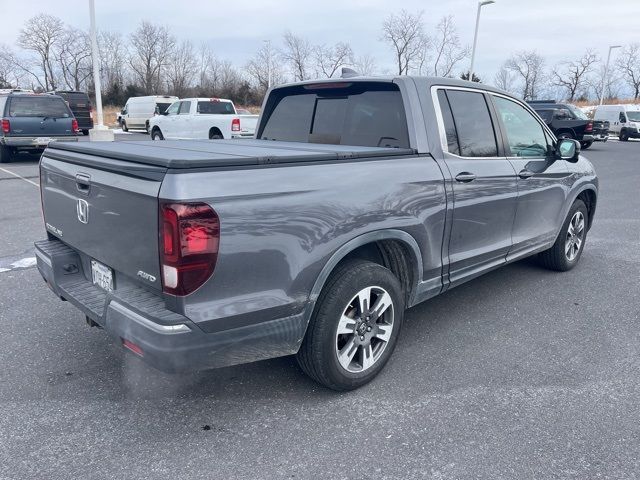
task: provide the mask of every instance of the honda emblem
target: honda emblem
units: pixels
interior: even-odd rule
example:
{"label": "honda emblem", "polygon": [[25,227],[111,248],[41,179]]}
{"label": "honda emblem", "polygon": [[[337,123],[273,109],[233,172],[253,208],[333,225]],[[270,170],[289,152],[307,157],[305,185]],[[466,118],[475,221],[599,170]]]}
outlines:
{"label": "honda emblem", "polygon": [[80,222],[87,225],[89,218],[89,206],[87,201],[83,199],[77,199],[77,217]]}

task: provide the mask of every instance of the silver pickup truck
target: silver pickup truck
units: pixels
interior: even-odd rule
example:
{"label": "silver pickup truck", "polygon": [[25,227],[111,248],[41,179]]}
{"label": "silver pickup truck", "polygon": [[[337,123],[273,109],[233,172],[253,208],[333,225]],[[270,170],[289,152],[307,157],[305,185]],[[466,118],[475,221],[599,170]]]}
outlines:
{"label": "silver pickup truck", "polygon": [[237,140],[53,144],[43,153],[40,166],[42,202],[47,239],[36,243],[38,268],[55,295],[76,305],[86,316],[88,324],[101,326],[135,354],[161,370],[173,372],[223,366],[294,354],[305,372],[325,386],[339,390],[354,389],[372,379],[389,359],[398,337],[405,309],[502,265],[536,254],[543,266],[560,271],[570,270],[579,261],[596,208],[598,183],[592,165],[580,155],[576,140],[557,140],[528,105],[492,87],[450,79],[407,77],[381,78],[355,77],[286,85],[272,89],[265,100],[254,140]]}

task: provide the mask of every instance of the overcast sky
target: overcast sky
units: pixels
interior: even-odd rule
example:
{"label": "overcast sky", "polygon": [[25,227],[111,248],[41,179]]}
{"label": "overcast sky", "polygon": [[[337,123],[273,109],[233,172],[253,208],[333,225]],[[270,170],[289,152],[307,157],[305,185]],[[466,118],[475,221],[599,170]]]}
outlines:
{"label": "overcast sky", "polygon": [[[472,44],[477,1],[473,0],[434,1],[428,0],[253,0],[217,1],[211,0],[149,1],[96,0],[98,29],[115,30],[127,35],[143,20],[167,25],[178,39],[190,39],[196,46],[203,42],[210,44],[221,58],[230,59],[240,67],[259,48],[262,39],[271,39],[276,45],[285,30],[305,36],[314,43],[350,42],[356,55],[371,54],[376,58],[379,69],[393,71],[393,58],[387,45],[379,40],[381,25],[386,16],[403,8],[412,12],[423,10],[427,31],[431,30],[443,15],[454,15],[461,39],[466,44]],[[577,57],[587,48],[593,48],[604,58],[609,45],[640,41],[640,0],[619,0],[610,4],[597,0],[497,0],[495,4],[483,7],[475,70],[483,78],[490,79],[503,61],[514,51],[535,49],[546,58],[548,66],[566,58]],[[14,46],[21,26],[29,17],[41,12],[56,15],[70,25],[89,29],[88,0],[0,0],[1,23],[0,42]]]}

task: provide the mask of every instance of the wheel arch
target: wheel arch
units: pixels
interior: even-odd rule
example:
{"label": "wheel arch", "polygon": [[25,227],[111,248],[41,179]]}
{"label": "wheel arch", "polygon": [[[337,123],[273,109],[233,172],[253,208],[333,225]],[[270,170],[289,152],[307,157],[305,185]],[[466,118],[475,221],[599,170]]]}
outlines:
{"label": "wheel arch", "polygon": [[224,136],[222,132],[218,127],[214,126],[210,128],[208,134],[209,139],[211,139],[212,135],[217,134],[219,134],[224,140]]}
{"label": "wheel arch", "polygon": [[305,313],[305,322],[308,324],[320,294],[332,272],[343,262],[351,258],[362,258],[371,259],[368,255],[375,255],[376,250],[380,256],[378,263],[388,268],[398,277],[405,291],[406,306],[411,305],[416,295],[417,285],[421,281],[423,268],[421,251],[414,237],[405,231],[393,229],[368,232],[352,239],[333,253],[318,275],[309,295],[309,300]]}

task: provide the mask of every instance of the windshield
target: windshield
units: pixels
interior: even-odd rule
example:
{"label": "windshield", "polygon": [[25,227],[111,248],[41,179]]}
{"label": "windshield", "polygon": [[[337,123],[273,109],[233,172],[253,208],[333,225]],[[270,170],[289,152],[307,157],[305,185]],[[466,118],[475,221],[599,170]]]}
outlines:
{"label": "windshield", "polygon": [[640,111],[627,111],[626,113],[629,121],[638,122],[640,122]]}
{"label": "windshield", "polygon": [[236,114],[232,102],[225,102],[217,100],[212,100],[208,101],[198,101],[198,113],[203,114]]}
{"label": "windshield", "polygon": [[70,117],[69,110],[65,102],[60,97],[46,96],[28,96],[22,97],[16,96],[11,98],[9,112],[9,116],[14,117]]}
{"label": "windshield", "polygon": [[567,105],[567,108],[571,110],[578,119],[585,120],[590,120],[587,116],[582,110],[578,108],[573,105]]}

